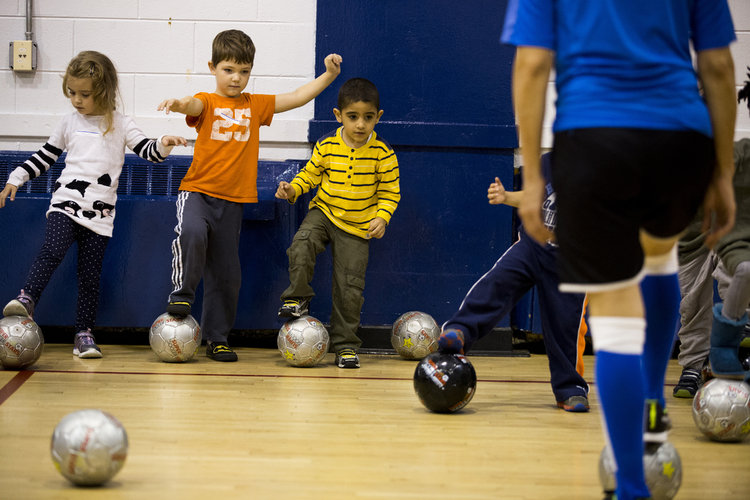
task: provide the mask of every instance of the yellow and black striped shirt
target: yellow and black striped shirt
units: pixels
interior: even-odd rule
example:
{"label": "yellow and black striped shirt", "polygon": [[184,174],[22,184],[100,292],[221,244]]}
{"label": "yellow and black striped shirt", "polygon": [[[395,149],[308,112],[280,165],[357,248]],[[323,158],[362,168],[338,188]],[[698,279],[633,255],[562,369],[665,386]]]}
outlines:
{"label": "yellow and black striped shirt", "polygon": [[314,148],[311,158],[306,165],[295,177],[291,183],[295,191],[294,199],[289,200],[293,203],[299,195],[318,187],[317,193],[308,207],[318,207],[336,226],[349,233],[366,239],[370,221],[376,217],[382,217],[388,224],[400,201],[399,170],[396,156],[391,146],[378,137],[374,130],[366,144],[356,149],[347,146],[341,136],[342,126],[337,130],[319,139]]}

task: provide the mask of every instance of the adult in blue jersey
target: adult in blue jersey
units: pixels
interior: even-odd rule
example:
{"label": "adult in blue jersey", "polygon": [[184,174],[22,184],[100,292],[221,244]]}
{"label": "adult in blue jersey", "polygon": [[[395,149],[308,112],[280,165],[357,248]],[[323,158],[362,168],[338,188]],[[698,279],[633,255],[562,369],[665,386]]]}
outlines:
{"label": "adult in blue jersey", "polygon": [[[524,165],[525,196],[518,210],[528,234],[542,243],[553,236],[542,223],[540,205],[545,191],[538,164],[546,95],[551,68],[555,66],[557,95],[553,155],[553,184],[557,195],[560,290],[589,293],[589,325],[597,358],[595,376],[605,423],[605,432],[616,458],[616,499],[649,498],[643,467],[644,442],[662,442],[670,425],[664,409],[664,377],[673,344],[680,302],[675,242],[703,202],[708,247],[733,227],[735,210],[732,179],[734,169],[732,147],[736,111],[733,62],[728,46],[736,37],[726,0],[528,0],[511,2],[502,39],[517,47],[513,78],[513,93]],[[696,55],[696,69],[691,62],[691,43]]]}

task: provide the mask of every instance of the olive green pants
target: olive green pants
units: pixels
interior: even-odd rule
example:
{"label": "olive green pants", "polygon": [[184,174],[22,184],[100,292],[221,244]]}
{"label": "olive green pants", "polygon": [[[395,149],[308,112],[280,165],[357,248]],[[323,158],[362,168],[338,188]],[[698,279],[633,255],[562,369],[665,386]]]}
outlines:
{"label": "olive green pants", "polygon": [[345,348],[359,349],[362,340],[357,336],[362,306],[364,301],[363,293],[369,254],[369,241],[345,232],[332,223],[320,209],[312,208],[299,227],[288,250],[290,286],[281,294],[281,300],[294,299],[311,299],[315,294],[310,284],[312,280],[317,256],[330,244],[332,253],[333,270],[332,281],[332,305],[329,334],[333,351],[338,352]]}

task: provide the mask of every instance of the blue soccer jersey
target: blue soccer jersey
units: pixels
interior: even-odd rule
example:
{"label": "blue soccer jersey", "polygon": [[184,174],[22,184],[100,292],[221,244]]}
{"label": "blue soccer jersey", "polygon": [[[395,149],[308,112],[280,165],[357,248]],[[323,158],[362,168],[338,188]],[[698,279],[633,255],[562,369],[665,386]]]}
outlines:
{"label": "blue soccer jersey", "polygon": [[[708,111],[697,90],[698,84],[691,57],[689,39],[695,51],[725,47],[735,40],[735,32],[726,0],[579,0],[510,0],[502,40],[517,46],[541,47],[555,51],[557,99],[554,131],[594,127],[624,127],[671,130],[694,130],[712,136]],[[642,16],[647,10],[655,15]]]}

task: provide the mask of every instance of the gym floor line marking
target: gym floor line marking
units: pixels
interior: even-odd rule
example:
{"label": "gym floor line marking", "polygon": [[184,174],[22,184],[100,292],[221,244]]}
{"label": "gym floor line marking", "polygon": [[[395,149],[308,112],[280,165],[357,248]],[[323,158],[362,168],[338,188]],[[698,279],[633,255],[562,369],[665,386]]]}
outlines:
{"label": "gym floor line marking", "polygon": [[32,370],[21,370],[9,381],[0,389],[0,406],[27,381],[35,372]]}
{"label": "gym floor line marking", "polygon": [[[90,370],[68,370],[38,369],[34,372],[46,373],[83,374],[114,375],[138,375],[155,376],[159,375],[172,376],[218,377],[253,378],[287,378],[310,379],[353,380],[400,381],[412,381],[414,378],[400,377],[376,377],[370,376],[356,377],[321,375],[301,375],[267,374],[209,373],[155,372],[108,371]],[[521,380],[499,379],[478,379],[477,382],[500,383],[513,383],[550,384],[549,380]]]}

